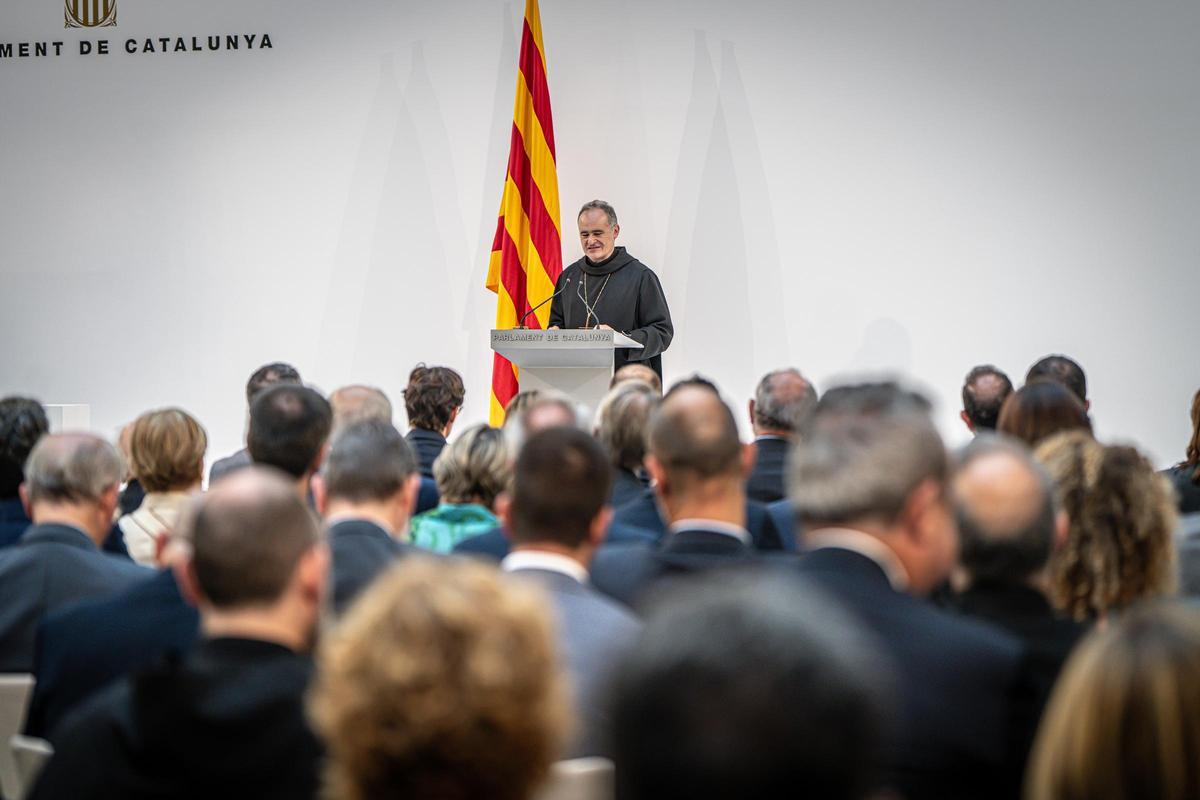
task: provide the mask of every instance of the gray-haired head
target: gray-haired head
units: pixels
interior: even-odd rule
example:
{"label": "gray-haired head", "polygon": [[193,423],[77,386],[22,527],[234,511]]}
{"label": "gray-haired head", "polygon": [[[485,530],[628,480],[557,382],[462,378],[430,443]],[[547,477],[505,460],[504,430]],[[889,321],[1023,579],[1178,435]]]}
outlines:
{"label": "gray-haired head", "polygon": [[527,397],[523,402],[512,404],[506,417],[503,429],[507,440],[510,452],[515,459],[526,440],[536,433],[550,428],[563,426],[583,429],[580,410],[568,396],[559,392],[534,390],[527,393],[521,393]]}
{"label": "gray-haired head", "polygon": [[479,424],[466,430],[443,448],[433,465],[434,476],[442,501],[449,503],[477,503],[490,508],[499,494],[508,489],[511,478],[513,463],[505,434],[501,429],[492,428],[486,424]]}
{"label": "gray-haired head", "polygon": [[954,483],[960,541],[960,562],[974,581],[1025,582],[1045,566],[1053,550],[1056,524],[1056,504],[1053,480],[1021,442],[1002,436],[983,434],[960,451]]}
{"label": "gray-haired head", "polygon": [[755,394],[753,422],[759,432],[768,431],[790,435],[802,428],[815,409],[818,401],[818,396],[815,386],[793,367],[768,372],[759,382]]}
{"label": "gray-haired head", "polygon": [[364,385],[349,385],[335,390],[329,397],[333,417],[332,426],[334,432],[354,423],[369,420],[377,420],[391,425],[393,416],[393,408],[386,394],[378,388]]}
{"label": "gray-haired head", "polygon": [[99,502],[106,493],[118,485],[124,476],[124,466],[120,454],[112,444],[95,435],[83,433],[69,433],[43,436],[30,453],[24,469],[26,491],[31,504],[48,503],[82,504]]}
{"label": "gray-haired head", "polygon": [[802,428],[789,470],[789,495],[807,524],[836,524],[875,518],[890,524],[898,518],[912,492],[925,480],[932,479],[944,485],[948,471],[948,456],[932,420],[929,400],[890,381],[837,387],[825,393],[808,423]]}
{"label": "gray-haired head", "polygon": [[601,402],[597,411],[595,433],[597,439],[608,453],[612,464],[617,468],[633,471],[642,467],[647,447],[648,420],[660,401],[659,394],[649,385],[640,381],[627,381],[619,384],[609,392]]}
{"label": "gray-haired head", "polygon": [[603,200],[595,199],[584,204],[577,215],[577,219],[590,210],[599,210],[604,212],[606,216],[610,226],[616,226],[618,223],[617,215],[612,205]]}
{"label": "gray-haired head", "polygon": [[348,423],[336,433],[322,467],[322,475],[328,497],[357,503],[386,500],[395,496],[417,470],[416,458],[404,437],[391,423],[378,419],[369,419]]}

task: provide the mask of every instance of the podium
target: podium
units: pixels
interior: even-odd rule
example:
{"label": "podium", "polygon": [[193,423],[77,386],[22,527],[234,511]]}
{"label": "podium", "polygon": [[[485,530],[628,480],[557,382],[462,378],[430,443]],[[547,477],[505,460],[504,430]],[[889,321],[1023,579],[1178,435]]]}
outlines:
{"label": "podium", "polygon": [[613,351],[618,348],[643,348],[640,343],[617,331],[592,329],[582,330],[518,330],[491,330],[491,349],[520,368],[520,390],[555,391],[566,395],[593,410],[608,391],[613,371]]}

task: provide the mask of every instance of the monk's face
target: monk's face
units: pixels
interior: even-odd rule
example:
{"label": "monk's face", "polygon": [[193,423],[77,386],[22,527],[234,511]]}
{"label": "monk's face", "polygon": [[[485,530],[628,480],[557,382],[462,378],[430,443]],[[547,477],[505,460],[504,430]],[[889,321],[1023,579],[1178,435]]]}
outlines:
{"label": "monk's face", "polygon": [[581,244],[584,253],[588,260],[594,263],[603,261],[612,255],[619,232],[619,225],[610,224],[606,213],[600,209],[588,209],[578,217],[578,222]]}

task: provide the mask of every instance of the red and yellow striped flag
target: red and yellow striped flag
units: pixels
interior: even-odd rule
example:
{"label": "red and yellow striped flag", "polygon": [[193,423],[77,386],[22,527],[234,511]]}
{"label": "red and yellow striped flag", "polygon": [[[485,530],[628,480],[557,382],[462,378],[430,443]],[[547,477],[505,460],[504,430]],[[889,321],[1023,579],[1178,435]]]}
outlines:
{"label": "red and yellow striped flag", "polygon": [[[562,271],[561,235],[554,135],[538,1],[527,0],[516,85],[516,95],[507,174],[490,261],[486,287],[498,294],[496,329],[513,328],[531,308],[551,296],[555,282]],[[518,390],[518,369],[497,353],[494,357],[489,419],[492,425],[502,425],[505,407]],[[546,328],[551,305],[546,304],[525,322],[530,327]]]}

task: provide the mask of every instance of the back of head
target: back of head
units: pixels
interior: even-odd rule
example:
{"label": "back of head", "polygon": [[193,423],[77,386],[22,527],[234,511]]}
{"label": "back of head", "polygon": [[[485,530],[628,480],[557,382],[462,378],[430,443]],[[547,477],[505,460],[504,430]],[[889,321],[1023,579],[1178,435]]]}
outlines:
{"label": "back of head", "polygon": [[16,396],[0,399],[0,500],[18,496],[18,488],[24,479],[24,464],[37,442],[49,432],[49,422],[42,405],[34,399]]}
{"label": "back of head", "polygon": [[246,392],[247,406],[252,405],[255,398],[264,390],[277,383],[296,384],[301,384],[301,377],[296,368],[289,364],[282,362],[274,362],[263,366],[256,370],[249,378],[246,385]]}
{"label": "back of head", "polygon": [[72,433],[43,436],[35,445],[25,465],[25,485],[31,504],[83,504],[98,503],[106,493],[118,486],[124,475],[123,463],[117,449],[105,440],[91,434]]}
{"label": "back of head", "polygon": [[702,385],[689,384],[681,386],[677,384],[669,392],[650,418],[648,433],[648,449],[677,487],[685,490],[693,482],[722,478],[741,481],[741,460],[742,450],[736,423],[731,411],[716,392]]}
{"label": "back of head", "polygon": [[1194,712],[1200,705],[1200,613],[1194,607],[1164,603],[1146,605],[1118,618],[1112,627],[1092,634],[1071,658],[1057,684],[1040,726],[1027,777],[1027,795],[1032,800],[1187,800],[1200,796],[1200,716]]}
{"label": "back of head", "polygon": [[1050,595],[1058,606],[1080,620],[1127,606],[1141,599],[1171,592],[1175,586],[1175,554],[1173,537],[1177,522],[1173,489],[1132,446],[1103,446],[1085,432],[1071,431],[1049,438],[1034,453],[1054,480],[1058,500],[1070,523],[1067,541],[1051,558]]}
{"label": "back of head", "polygon": [[184,517],[184,536],[191,541],[193,570],[198,587],[211,607],[223,610],[270,605],[282,597],[302,556],[318,543],[319,531],[315,518],[285,479],[273,471],[252,467],[237,472],[224,479],[197,500],[191,514]]}
{"label": "back of head", "polygon": [[449,424],[455,411],[462,406],[466,394],[461,376],[450,368],[438,366],[430,367],[419,363],[410,374],[408,383],[403,393],[409,426],[428,430],[441,431]]}
{"label": "back of head", "polygon": [[1085,373],[1078,363],[1063,354],[1046,356],[1033,364],[1028,371],[1025,380],[1026,384],[1040,380],[1048,380],[1056,382],[1068,388],[1082,404],[1087,404],[1087,386]]}
{"label": "back of head", "polygon": [[357,503],[386,500],[394,496],[417,470],[416,458],[404,437],[391,423],[380,420],[365,420],[350,424],[340,429],[334,436],[322,469],[327,494],[332,499],[340,499]]}
{"label": "back of head", "polygon": [[657,395],[661,396],[663,390],[661,378],[653,369],[645,364],[635,362],[625,364],[614,372],[609,388],[613,389],[626,382],[637,381],[643,382],[653,389]]}
{"label": "back of head", "polygon": [[1014,584],[1025,583],[1045,567],[1054,546],[1056,518],[1056,508],[1053,484],[1046,472],[1020,443],[984,434],[962,450],[954,482],[960,543],[960,563],[970,574],[972,581]]}
{"label": "back of head", "polygon": [[997,426],[997,432],[1018,438],[1032,448],[1044,439],[1058,432],[1079,429],[1091,432],[1091,422],[1083,405],[1075,395],[1061,383],[1043,379],[1029,383],[1009,396],[1002,406]]}
{"label": "back of head", "polygon": [[181,408],[166,408],[145,413],[136,420],[130,430],[129,451],[132,473],[149,493],[186,490],[198,484],[202,479],[204,457],[207,449],[207,438],[204,430],[196,420]]}
{"label": "back of head", "polygon": [[1183,463],[1194,468],[1191,478],[1193,483],[1200,484],[1200,390],[1198,390],[1193,398],[1190,411],[1190,418],[1192,426],[1192,433],[1186,451],[1186,457]]}
{"label": "back of head", "polygon": [[808,525],[848,523],[855,520],[877,519],[889,524],[899,516],[913,491],[926,479],[945,484],[949,465],[943,443],[931,419],[929,400],[894,383],[872,383],[832,388],[821,399],[808,426],[802,430],[789,472],[789,495]]}
{"label": "back of head", "polygon": [[334,796],[348,800],[388,797],[525,800],[556,758],[564,727],[564,702],[546,599],[529,587],[508,581],[493,568],[467,561],[405,559],[373,584],[320,646],[318,679],[312,694],[312,717],[329,746],[328,783]]}
{"label": "back of head", "polygon": [[300,385],[280,384],[269,388],[260,393],[251,406],[250,423],[247,439],[247,448],[254,463],[273,466],[298,479],[313,467],[328,438],[332,422],[332,414],[330,404],[315,390]]}
{"label": "back of head", "polygon": [[641,468],[644,460],[649,419],[659,402],[659,396],[650,386],[639,381],[626,381],[613,388],[601,402],[597,411],[596,437],[609,453],[612,465],[620,469],[635,471]]}
{"label": "back of head", "polygon": [[963,409],[976,430],[996,430],[1000,412],[1004,402],[1013,391],[1014,387],[1006,374],[992,365],[981,365],[973,368],[966,376],[962,390]]}
{"label": "back of head", "polygon": [[356,422],[374,419],[391,425],[393,413],[392,405],[384,392],[377,388],[363,385],[350,385],[335,390],[330,396],[329,400],[332,410],[334,431]]}
{"label": "back of head", "polygon": [[796,370],[790,368],[773,371],[763,376],[755,391],[754,424],[759,431],[766,430],[792,435],[804,426],[816,407],[818,397],[815,387]]}
{"label": "back of head", "polygon": [[576,407],[569,397],[560,393],[536,390],[517,395],[510,405],[511,409],[505,419],[504,428],[511,452],[515,453],[519,452],[526,439],[538,432],[555,427],[579,427],[579,415]]}
{"label": "back of head", "polygon": [[442,500],[449,503],[477,502],[490,508],[496,497],[508,487],[512,467],[509,449],[503,431],[480,424],[466,430],[444,448],[433,464],[434,477]]}
{"label": "back of head", "polygon": [[603,451],[593,438],[578,429],[559,427],[537,433],[526,442],[517,460],[514,473],[511,510],[512,536],[517,545],[550,541],[574,549],[587,541],[591,524],[605,504],[611,485],[611,472]]}
{"label": "back of head", "polygon": [[629,800],[757,800],[789,796],[833,799],[866,797],[872,789],[881,720],[882,687],[868,666],[879,662],[841,611],[818,593],[760,578],[750,581],[698,586],[652,613],[638,644],[617,670],[613,695],[613,745],[618,797]]}

